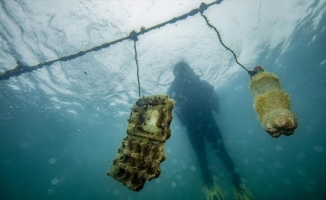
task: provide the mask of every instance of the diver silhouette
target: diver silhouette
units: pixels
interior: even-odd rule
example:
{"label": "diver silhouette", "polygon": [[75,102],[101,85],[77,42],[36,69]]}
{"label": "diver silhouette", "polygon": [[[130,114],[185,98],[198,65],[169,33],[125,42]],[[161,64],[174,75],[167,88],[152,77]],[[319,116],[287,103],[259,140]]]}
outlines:
{"label": "diver silhouette", "polygon": [[[218,99],[213,86],[208,83],[207,81],[201,80],[199,76],[195,74],[191,67],[185,62],[179,62],[174,67],[173,72],[175,77],[168,90],[168,95],[175,100],[175,106],[174,111],[181,123],[186,129],[188,137],[197,156],[202,173],[203,181],[206,187],[206,191],[207,199],[224,199],[222,192],[212,178],[207,161],[205,147],[205,138],[212,147],[212,148],[217,156],[221,159],[230,173],[236,199],[244,199],[242,194],[246,192],[243,185],[240,180],[240,175],[235,170],[235,166],[224,145],[222,136],[219,128],[213,116],[212,111],[219,112]],[[251,195],[246,195],[246,198],[250,200],[254,198],[248,197]]]}

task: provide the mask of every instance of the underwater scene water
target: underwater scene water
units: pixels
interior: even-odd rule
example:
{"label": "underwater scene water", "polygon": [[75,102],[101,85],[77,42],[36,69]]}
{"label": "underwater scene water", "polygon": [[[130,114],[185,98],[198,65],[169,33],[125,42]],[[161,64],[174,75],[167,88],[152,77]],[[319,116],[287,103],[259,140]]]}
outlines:
{"label": "underwater scene water", "polygon": [[[196,74],[213,86],[218,96],[220,110],[215,119],[221,130],[225,146],[233,160],[243,182],[257,200],[321,200],[326,199],[326,133],[325,129],[326,117],[326,4],[324,0],[280,1],[257,0],[248,1],[226,0],[208,8],[204,13],[220,33],[224,43],[236,53],[239,61],[250,70],[257,64],[280,77],[282,88],[291,96],[291,108],[298,118],[298,126],[293,135],[273,138],[264,131],[253,108],[253,98],[249,88],[250,77],[235,61],[233,55],[222,46],[216,34],[206,23],[201,15],[197,14],[138,36],[137,49],[141,95],[166,94],[173,77],[173,66],[180,61],[187,61]],[[90,52],[70,60],[57,62],[34,71],[0,81],[0,199],[110,199],[114,200],[167,199],[206,199],[201,170],[195,153],[189,141],[186,131],[175,114],[170,127],[172,134],[165,145],[166,160],[161,163],[160,177],[146,182],[142,191],[134,192],[106,174],[126,133],[130,109],[139,97],[134,45],[133,40],[126,40],[105,48]],[[28,67],[74,54],[125,37],[133,30],[140,31],[140,27],[151,27],[198,8],[201,1],[35,1],[0,0],[0,75],[16,67],[18,60]],[[234,200],[234,195],[230,175],[223,163],[215,154],[207,141],[206,150],[209,167],[213,180],[221,189],[226,200]]]}

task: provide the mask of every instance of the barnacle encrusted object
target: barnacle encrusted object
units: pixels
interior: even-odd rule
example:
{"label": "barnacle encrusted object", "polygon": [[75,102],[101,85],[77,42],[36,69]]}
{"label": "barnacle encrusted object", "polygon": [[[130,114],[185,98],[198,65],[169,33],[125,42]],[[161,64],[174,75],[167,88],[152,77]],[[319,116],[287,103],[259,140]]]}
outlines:
{"label": "barnacle encrusted object", "polygon": [[116,156],[107,174],[125,185],[130,189],[134,191],[138,191],[142,189],[146,181],[156,178],[160,175],[160,163],[164,161],[166,157],[164,150],[164,146],[165,142],[171,135],[170,125],[172,120],[172,110],[175,102],[167,96],[169,95],[156,95],[152,96],[144,97],[138,100],[131,109],[130,117],[128,120],[127,136],[124,138]]}
{"label": "barnacle encrusted object", "polygon": [[263,128],[273,137],[278,137],[283,134],[288,136],[294,133],[294,131],[297,127],[297,119],[295,115],[290,108],[291,101],[289,96],[281,87],[279,78],[273,74],[265,71],[258,73],[252,77],[250,84],[250,88],[254,98],[254,108],[258,114],[258,117],[261,122]]}

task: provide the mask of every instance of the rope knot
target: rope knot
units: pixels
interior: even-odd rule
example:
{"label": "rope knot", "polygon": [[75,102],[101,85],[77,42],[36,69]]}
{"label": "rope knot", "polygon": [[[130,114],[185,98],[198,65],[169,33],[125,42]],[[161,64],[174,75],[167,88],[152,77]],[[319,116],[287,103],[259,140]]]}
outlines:
{"label": "rope knot", "polygon": [[137,38],[138,34],[134,31],[132,31],[129,36],[129,38],[135,41],[135,42],[138,41],[138,36]]}
{"label": "rope knot", "polygon": [[200,13],[202,14],[208,7],[208,5],[204,3],[201,3],[200,7],[199,8]]}

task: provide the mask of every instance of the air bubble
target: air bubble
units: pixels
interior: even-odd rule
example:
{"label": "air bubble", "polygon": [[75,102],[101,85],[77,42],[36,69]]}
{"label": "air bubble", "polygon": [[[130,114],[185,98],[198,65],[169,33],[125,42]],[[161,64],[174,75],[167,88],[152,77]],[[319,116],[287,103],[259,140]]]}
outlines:
{"label": "air bubble", "polygon": [[262,175],[264,172],[262,169],[259,169],[257,170],[258,174]]}
{"label": "air bubble", "polygon": [[288,186],[291,185],[291,181],[288,179],[283,179],[283,183]]}
{"label": "air bubble", "polygon": [[245,184],[241,183],[242,184],[239,184],[240,189],[244,190],[246,188]]}
{"label": "air bubble", "polygon": [[195,166],[191,166],[190,168],[193,172],[194,170],[195,172],[196,168]]}
{"label": "air bubble", "polygon": [[57,178],[55,178],[51,180],[51,184],[56,185],[59,181],[59,179]]}
{"label": "air bubble", "polygon": [[314,151],[318,153],[320,153],[324,152],[324,151],[323,147],[319,146],[314,146]]}
{"label": "air bubble", "polygon": [[114,189],[114,194],[117,195],[121,194],[120,193],[120,190],[116,189],[115,191]]}
{"label": "air bubble", "polygon": [[273,165],[278,168],[280,168],[282,166],[281,163],[277,162],[274,162]]}
{"label": "air bubble", "polygon": [[213,178],[214,181],[218,181],[218,176],[214,175]]}
{"label": "air bubble", "polygon": [[243,159],[244,164],[249,164],[250,160],[249,162],[249,159],[245,158],[246,159]]}
{"label": "air bubble", "polygon": [[300,152],[297,154],[298,158],[304,159],[305,158],[305,154],[302,152]]}
{"label": "air bubble", "polygon": [[174,90],[171,94],[171,98],[173,98],[173,100],[176,96],[176,92]]}
{"label": "air bubble", "polygon": [[252,131],[251,129],[247,131],[248,136],[249,135],[253,135],[254,134],[253,129]]}
{"label": "air bubble", "polygon": [[180,180],[182,179],[182,176],[181,175],[177,175],[177,179]]}
{"label": "air bubble", "polygon": [[313,193],[314,189],[310,186],[309,185],[305,185],[304,188],[305,191],[309,193]]}
{"label": "air bubble", "polygon": [[172,182],[171,185],[172,187],[176,187],[176,182]]}
{"label": "air bubble", "polygon": [[303,176],[307,175],[306,174],[305,170],[299,169],[298,172],[299,175]]}
{"label": "air bubble", "polygon": [[275,147],[277,151],[282,151],[283,149],[284,148],[280,145],[278,145]]}
{"label": "air bubble", "polygon": [[177,163],[177,159],[173,159],[172,162],[172,163],[176,164],[174,163]]}
{"label": "air bubble", "polygon": [[48,164],[53,164],[57,161],[56,160],[55,158],[50,158],[48,162],[50,163]]}
{"label": "air bubble", "polygon": [[27,142],[23,142],[20,144],[20,148],[27,148],[28,147],[28,143]]}
{"label": "air bubble", "polygon": [[53,195],[55,191],[55,190],[56,189],[52,188],[48,190],[47,193],[49,195]]}
{"label": "air bubble", "polygon": [[268,187],[270,190],[275,190],[276,189],[274,185],[273,184],[269,184]]}
{"label": "air bubble", "polygon": [[171,153],[171,149],[169,148],[165,151],[167,151],[167,153]]}
{"label": "air bubble", "polygon": [[265,158],[263,157],[259,157],[258,161],[259,160],[262,164],[263,163],[265,162]]}
{"label": "air bubble", "polygon": [[309,179],[308,182],[309,185],[317,187],[318,185],[317,181],[314,179]]}
{"label": "air bubble", "polygon": [[157,184],[161,183],[161,182],[160,178],[157,178],[156,181]]}
{"label": "air bubble", "polygon": [[245,183],[246,181],[246,179],[242,177],[240,178],[240,182]]}

